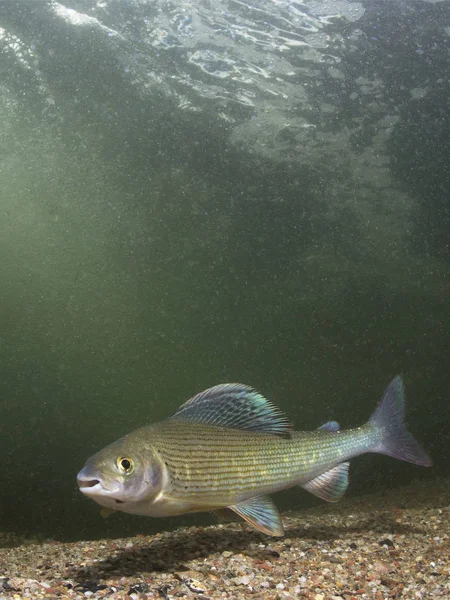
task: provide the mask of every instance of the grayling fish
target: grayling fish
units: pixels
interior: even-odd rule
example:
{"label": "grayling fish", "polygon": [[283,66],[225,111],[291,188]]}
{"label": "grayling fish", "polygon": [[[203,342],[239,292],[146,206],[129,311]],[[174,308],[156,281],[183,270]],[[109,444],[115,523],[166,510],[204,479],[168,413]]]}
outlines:
{"label": "grayling fish", "polygon": [[376,410],[364,426],[341,431],[337,422],[329,422],[313,432],[297,432],[279,409],[252,388],[241,384],[222,384],[209,389],[188,400],[168,419],[136,430],[108,446],[90,458],[77,476],[80,491],[108,509],[135,514],[159,517],[229,508],[265,534],[280,536],[284,531],[280,514],[268,494],[298,485],[326,501],[334,502],[342,497],[348,485],[349,459],[368,452],[380,453],[420,465],[431,466],[431,460],[406,428],[404,421],[404,393],[402,379],[398,376],[388,386]]}

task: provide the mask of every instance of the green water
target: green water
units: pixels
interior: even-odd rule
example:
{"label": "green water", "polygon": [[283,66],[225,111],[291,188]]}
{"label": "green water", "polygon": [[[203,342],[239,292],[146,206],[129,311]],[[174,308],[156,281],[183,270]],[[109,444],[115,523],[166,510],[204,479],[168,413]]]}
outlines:
{"label": "green water", "polygon": [[[438,160],[429,180],[421,136],[404,135],[417,129],[406,110],[401,129],[394,127],[378,169],[362,170],[361,146],[344,158],[337,143],[328,152],[326,140],[283,161],[268,148],[259,154],[233,139],[233,127],[210,110],[180,114],[176,102],[158,92],[142,97],[116,62],[75,40],[85,61],[78,70],[58,71],[40,37],[41,58],[48,88],[42,94],[35,79],[13,61],[4,62],[4,78],[0,88],[0,447],[3,468],[0,492],[0,526],[3,530],[62,539],[132,534],[200,521],[200,516],[162,521],[121,515],[102,520],[95,504],[80,496],[75,474],[93,452],[139,425],[166,417],[190,396],[216,383],[236,381],[254,386],[285,410],[298,429],[312,429],[333,418],[346,428],[366,421],[389,380],[399,372],[405,377],[409,426],[436,462],[431,471],[374,455],[353,461],[349,494],[368,492],[420,479],[448,476],[449,448],[450,269],[447,207],[439,195],[440,185],[448,190],[448,162]],[[302,507],[319,501],[296,489],[276,500],[282,508]],[[0,17],[31,47],[34,37],[15,14],[0,11]],[[422,164],[421,188],[409,174],[411,154]],[[246,109],[235,108],[235,118],[246,115]],[[372,138],[365,150],[378,152]],[[448,114],[438,129],[448,128]]]}

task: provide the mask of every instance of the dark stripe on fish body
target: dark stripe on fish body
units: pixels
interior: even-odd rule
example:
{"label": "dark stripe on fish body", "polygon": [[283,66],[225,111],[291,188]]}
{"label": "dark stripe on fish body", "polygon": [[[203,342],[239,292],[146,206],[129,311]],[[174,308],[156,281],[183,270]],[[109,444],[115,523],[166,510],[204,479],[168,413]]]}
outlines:
{"label": "dark stripe on fish body", "polygon": [[287,483],[295,485],[306,476],[310,480],[312,466],[317,474],[323,473],[323,466],[329,467],[331,458],[335,457],[336,465],[352,455],[358,454],[363,446],[367,446],[374,433],[370,427],[340,432],[321,431],[293,433],[290,440],[275,435],[235,430],[201,424],[167,421],[151,427],[152,444],[157,448],[170,473],[174,492],[183,495],[210,496],[212,492],[234,497],[256,490],[266,493],[286,487]]}

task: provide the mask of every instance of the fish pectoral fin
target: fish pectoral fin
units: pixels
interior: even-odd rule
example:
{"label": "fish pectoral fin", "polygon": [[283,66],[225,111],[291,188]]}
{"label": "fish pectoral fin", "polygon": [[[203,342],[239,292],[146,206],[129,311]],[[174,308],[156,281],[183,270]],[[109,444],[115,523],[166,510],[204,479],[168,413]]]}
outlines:
{"label": "fish pectoral fin", "polygon": [[322,474],[303,485],[301,487],[309,492],[322,499],[329,502],[336,502],[340,500],[344,494],[348,486],[349,481],[348,478],[349,462],[345,462],[338,465],[332,469]]}
{"label": "fish pectoral fin", "polygon": [[284,536],[284,529],[280,513],[270,497],[265,496],[254,497],[232,506],[228,507],[244,519],[251,525],[260,531],[268,535],[275,536]]}

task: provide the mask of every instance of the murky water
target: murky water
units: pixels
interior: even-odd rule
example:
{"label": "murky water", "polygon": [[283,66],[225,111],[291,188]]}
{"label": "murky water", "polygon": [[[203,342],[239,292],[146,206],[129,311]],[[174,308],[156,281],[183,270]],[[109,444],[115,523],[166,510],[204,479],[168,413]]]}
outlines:
{"label": "murky water", "polygon": [[[448,474],[450,233],[449,192],[450,2],[248,1],[35,1],[2,0],[0,7],[0,443],[3,462],[0,510],[2,530],[64,538],[152,531],[199,519],[163,521],[122,516],[102,521],[95,506],[78,493],[75,476],[89,454],[142,423],[164,418],[193,393],[220,382],[239,381],[253,385],[283,408],[299,428],[311,429],[332,418],[347,426],[364,423],[389,380],[399,371],[406,379],[410,427],[436,460],[431,472],[371,455],[352,464],[350,494]],[[276,502],[285,508],[316,502],[297,489]]]}

